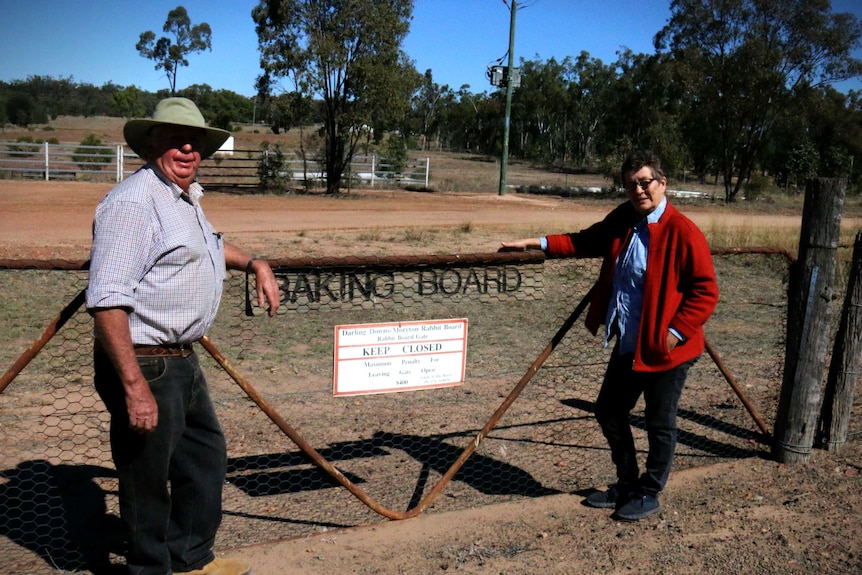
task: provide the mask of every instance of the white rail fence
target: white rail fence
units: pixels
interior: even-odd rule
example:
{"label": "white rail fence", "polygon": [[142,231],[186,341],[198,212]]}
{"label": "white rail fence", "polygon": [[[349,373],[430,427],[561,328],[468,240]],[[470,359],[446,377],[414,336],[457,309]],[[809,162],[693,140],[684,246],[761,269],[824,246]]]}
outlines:
{"label": "white rail fence", "polygon": [[[138,156],[122,145],[97,146],[77,144],[10,142],[0,142],[0,178],[42,179],[46,181],[61,180],[119,181],[139,168],[143,162]],[[415,185],[428,186],[430,177],[430,158],[409,159],[398,165],[376,155],[354,156],[344,184],[369,186],[382,185]],[[260,184],[258,172],[262,159],[268,152],[259,150],[234,150],[229,153],[219,153],[203,162],[201,168],[201,180],[206,184],[252,186]],[[286,153],[279,175],[293,182],[320,181],[325,180],[325,171],[315,158],[305,159]]]}

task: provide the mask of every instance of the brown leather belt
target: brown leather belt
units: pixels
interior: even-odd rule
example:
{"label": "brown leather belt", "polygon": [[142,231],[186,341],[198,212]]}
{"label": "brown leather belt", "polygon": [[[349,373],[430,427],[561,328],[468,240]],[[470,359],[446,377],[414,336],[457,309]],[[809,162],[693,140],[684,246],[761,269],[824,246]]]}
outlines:
{"label": "brown leather belt", "polygon": [[[146,345],[134,345],[134,350],[137,357],[186,357],[194,353],[193,344],[188,343],[182,344]],[[95,352],[104,354],[105,350],[100,341],[96,339],[94,343]]]}
{"label": "brown leather belt", "polygon": [[190,355],[194,352],[192,343],[186,343],[184,344],[145,345],[135,345],[134,348],[136,356],[141,357],[186,357]]}

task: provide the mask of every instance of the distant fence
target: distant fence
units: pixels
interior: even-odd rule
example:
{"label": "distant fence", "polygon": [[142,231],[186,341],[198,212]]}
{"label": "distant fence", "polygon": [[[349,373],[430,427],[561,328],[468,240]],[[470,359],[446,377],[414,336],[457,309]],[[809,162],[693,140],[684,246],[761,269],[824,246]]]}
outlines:
{"label": "distant fence", "polygon": [[[386,514],[354,496],[357,488],[381,507],[403,514],[427,509],[438,512],[589,488],[614,481],[613,466],[593,416],[594,402],[609,352],[588,332],[575,312],[598,274],[598,260],[545,260],[538,252],[476,255],[271,259],[281,288],[282,306],[274,319],[257,308],[252,279],[232,271],[209,345],[198,348],[228,443],[229,469],[224,495],[224,519],[216,545],[224,549],[380,521]],[[22,366],[20,356],[45,346],[13,380],[4,375],[0,400],[0,550],[9,571],[48,574],[120,562],[123,542],[117,516],[116,479],[108,445],[108,416],[92,385],[92,319],[79,307],[88,272],[83,262],[0,261],[0,372]],[[737,387],[769,424],[774,420],[783,364],[788,260],[779,254],[727,252],[714,255],[722,299],[705,329],[711,347],[691,370],[679,409],[680,436],[674,468],[688,468],[723,460],[767,455],[770,439],[736,392]],[[340,397],[333,394],[335,326],[466,318],[466,378],[461,385],[429,390]],[[641,407],[632,415],[638,445],[645,445]],[[862,417],[855,417],[851,434],[862,437]],[[313,458],[315,454],[338,472],[334,476]]]}
{"label": "distant fence", "polygon": [[[139,168],[144,161],[123,145],[96,146],[52,143],[0,142],[0,178],[29,178],[45,180],[75,180],[80,179],[119,182]],[[430,158],[410,159],[397,164],[375,155],[355,155],[345,176],[344,186],[366,186],[407,185],[428,186],[430,178]],[[199,181],[206,186],[259,186],[258,170],[262,160],[273,151],[259,150],[232,150],[228,152],[220,152],[202,162]],[[286,154],[279,176],[290,182],[319,182],[325,180],[325,171],[315,158],[303,159],[293,154]]]}

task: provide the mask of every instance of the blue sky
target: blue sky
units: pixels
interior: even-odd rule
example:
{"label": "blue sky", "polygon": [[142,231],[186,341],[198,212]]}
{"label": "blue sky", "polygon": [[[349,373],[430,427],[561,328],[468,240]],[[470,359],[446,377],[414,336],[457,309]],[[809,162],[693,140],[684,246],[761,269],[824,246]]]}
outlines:
{"label": "blue sky", "polygon": [[[0,37],[0,81],[21,80],[35,74],[101,86],[109,81],[122,86],[135,85],[149,92],[170,87],[164,75],[154,69],[153,62],[138,55],[134,47],[141,32],[150,30],[160,36],[168,12],[179,5],[185,6],[193,24],[207,22],[212,28],[212,51],[190,55],[189,66],[178,70],[177,88],[206,83],[216,89],[227,89],[248,96],[254,96],[254,81],[259,72],[256,34],[250,13],[257,0],[149,0],[142,2],[119,0],[0,0],[3,27]],[[519,0],[522,8],[516,15],[515,58],[526,60],[575,57],[583,50],[609,64],[623,46],[637,52],[652,53],[652,38],[669,18],[669,0]],[[434,81],[456,90],[467,83],[473,93],[493,90],[485,76],[487,67],[507,57],[510,12],[502,0],[415,0],[414,16],[404,48],[420,73],[431,68]],[[852,12],[862,19],[861,0],[832,0],[833,12]],[[862,89],[862,80],[835,86],[839,89]],[[854,56],[862,59],[862,48]]]}

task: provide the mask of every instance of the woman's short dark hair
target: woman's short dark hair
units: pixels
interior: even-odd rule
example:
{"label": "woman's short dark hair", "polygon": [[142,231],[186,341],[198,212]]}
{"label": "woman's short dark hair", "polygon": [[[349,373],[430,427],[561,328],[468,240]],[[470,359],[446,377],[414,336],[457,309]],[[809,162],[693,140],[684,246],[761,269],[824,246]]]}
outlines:
{"label": "woman's short dark hair", "polygon": [[667,177],[661,165],[661,160],[657,154],[649,150],[639,150],[631,153],[626,157],[622,165],[621,174],[624,182],[626,173],[636,172],[645,167],[650,167],[653,177],[660,179]]}

